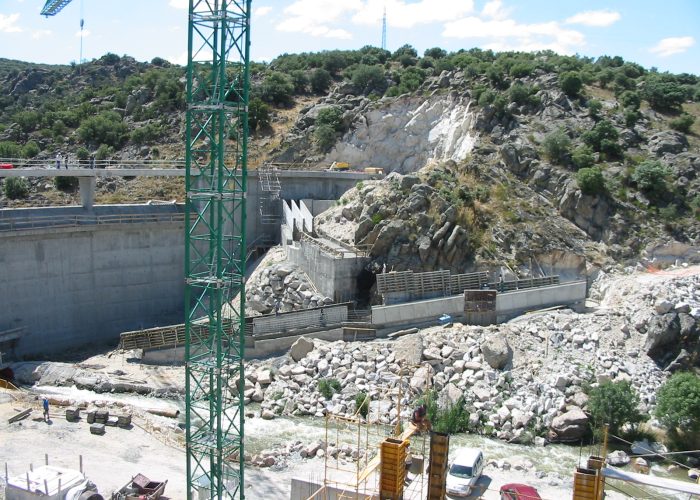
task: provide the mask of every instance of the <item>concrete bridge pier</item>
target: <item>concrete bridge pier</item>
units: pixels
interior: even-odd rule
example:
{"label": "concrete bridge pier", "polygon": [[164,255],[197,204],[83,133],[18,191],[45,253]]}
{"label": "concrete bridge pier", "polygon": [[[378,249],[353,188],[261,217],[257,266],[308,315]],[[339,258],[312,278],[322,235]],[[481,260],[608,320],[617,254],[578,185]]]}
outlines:
{"label": "concrete bridge pier", "polygon": [[93,207],[95,198],[96,182],[96,177],[92,176],[91,177],[79,176],[79,187],[81,199],[81,203],[84,209],[91,210]]}

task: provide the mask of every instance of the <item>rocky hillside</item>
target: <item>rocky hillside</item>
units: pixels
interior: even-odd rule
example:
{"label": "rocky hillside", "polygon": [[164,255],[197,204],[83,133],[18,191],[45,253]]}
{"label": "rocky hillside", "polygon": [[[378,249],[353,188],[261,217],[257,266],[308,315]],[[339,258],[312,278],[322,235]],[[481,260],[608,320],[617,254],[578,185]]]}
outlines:
{"label": "rocky hillside", "polygon": [[[430,270],[438,267],[458,270],[506,264],[511,270],[525,274],[546,271],[581,272],[588,263],[597,266],[659,256],[693,258],[700,231],[700,124],[694,121],[700,113],[700,79],[694,75],[657,73],[617,57],[602,56],[596,60],[550,53],[497,53],[475,49],[450,53],[435,47],[420,57],[411,46],[405,46],[392,53],[377,48],[284,55],[267,64],[252,64],[250,123],[253,132],[251,166],[267,159],[326,167],[331,161],[348,161],[354,168],[379,167],[392,174],[384,181],[364,183],[346,195],[332,211],[319,218],[318,230],[370,249],[375,268]],[[58,152],[74,162],[93,153],[98,159],[181,158],[184,99],[183,69],[158,58],[147,64],[110,54],[80,67],[50,67],[0,60],[0,157],[53,158]],[[108,180],[98,186],[98,203],[183,198],[182,180]],[[75,187],[34,181],[19,199],[9,199],[5,188],[0,190],[1,206],[76,203]]]}

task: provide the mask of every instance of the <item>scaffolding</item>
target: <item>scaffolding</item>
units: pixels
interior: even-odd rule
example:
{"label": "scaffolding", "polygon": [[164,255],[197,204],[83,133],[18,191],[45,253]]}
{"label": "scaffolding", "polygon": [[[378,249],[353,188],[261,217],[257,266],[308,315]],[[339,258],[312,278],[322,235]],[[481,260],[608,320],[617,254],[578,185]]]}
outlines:
{"label": "scaffolding", "polygon": [[[366,419],[361,416],[359,408],[370,403],[369,395],[360,405],[351,417],[326,413],[326,451],[324,461],[323,483],[306,500],[365,500],[401,498],[405,500],[424,499],[427,492],[426,469],[426,442],[427,432],[423,432],[411,423],[403,426],[401,420],[401,377],[399,379],[397,399],[398,405],[395,425],[380,422],[382,402],[378,401],[374,412],[369,412]],[[338,454],[332,456],[331,450],[340,450],[348,446],[355,447],[356,459],[354,464],[347,464]],[[385,483],[392,486],[385,488]]]}

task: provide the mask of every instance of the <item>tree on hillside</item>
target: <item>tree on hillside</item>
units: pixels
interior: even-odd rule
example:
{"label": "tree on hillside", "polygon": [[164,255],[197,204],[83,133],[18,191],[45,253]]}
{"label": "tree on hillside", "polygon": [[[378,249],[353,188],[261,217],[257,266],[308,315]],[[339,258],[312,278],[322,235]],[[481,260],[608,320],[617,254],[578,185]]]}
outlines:
{"label": "tree on hillside", "polygon": [[248,116],[249,124],[249,129],[252,131],[267,129],[270,125],[270,107],[259,98],[256,97],[251,100],[249,104],[249,112]]}
{"label": "tree on hillside", "polygon": [[607,381],[590,390],[588,406],[592,419],[593,424],[598,427],[608,423],[611,433],[618,436],[621,428],[626,424],[635,425],[644,421],[645,417],[638,409],[640,401],[637,393],[628,381],[621,381],[617,382]]}
{"label": "tree on hillside", "polygon": [[310,79],[310,83],[312,91],[317,94],[322,94],[326,93],[331,82],[331,76],[329,72],[322,68],[316,68],[311,74]]}
{"label": "tree on hillside", "polygon": [[632,179],[636,184],[638,189],[653,201],[657,201],[664,197],[668,191],[668,187],[666,181],[666,177],[670,174],[669,170],[656,160],[647,160],[637,165],[632,175]]}
{"label": "tree on hillside", "polygon": [[652,108],[659,111],[671,111],[680,109],[681,105],[685,100],[685,93],[682,86],[675,82],[671,76],[661,76],[647,77],[642,90],[642,97],[647,100]]}
{"label": "tree on hillside", "polygon": [[573,98],[578,96],[583,86],[583,82],[579,73],[577,72],[565,72],[560,75],[559,82],[562,89],[568,96]]}
{"label": "tree on hillside", "polygon": [[571,144],[571,141],[564,129],[559,129],[546,136],[543,142],[544,151],[549,160],[553,163],[558,164],[563,164],[568,157]]}
{"label": "tree on hillside", "polygon": [[700,377],[690,372],[677,372],[659,389],[657,396],[657,406],[654,414],[670,431],[678,429],[684,432],[700,432]]}
{"label": "tree on hillside", "polygon": [[262,99],[267,102],[283,106],[291,104],[294,87],[290,77],[283,73],[277,72],[271,72],[264,81],[260,89]]}
{"label": "tree on hillside", "polygon": [[434,59],[439,59],[443,58],[447,56],[447,52],[443,49],[438,47],[434,47],[432,48],[426,49],[424,53],[424,57],[430,57]]}
{"label": "tree on hillside", "polygon": [[352,72],[351,79],[357,91],[363,94],[368,94],[372,92],[383,94],[386,89],[387,85],[383,67],[379,66],[374,66],[358,65]]}

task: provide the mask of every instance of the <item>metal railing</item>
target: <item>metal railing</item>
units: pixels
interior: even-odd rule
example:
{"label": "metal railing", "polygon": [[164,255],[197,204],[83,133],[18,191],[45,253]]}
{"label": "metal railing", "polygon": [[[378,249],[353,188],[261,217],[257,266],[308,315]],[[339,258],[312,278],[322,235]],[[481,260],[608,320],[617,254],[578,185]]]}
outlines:
{"label": "metal railing", "polygon": [[11,164],[16,169],[28,168],[41,169],[57,169],[57,163],[62,170],[66,168],[73,169],[78,168],[89,169],[94,167],[96,169],[149,169],[147,168],[159,169],[172,168],[181,169],[185,168],[185,159],[159,160],[148,160],[144,159],[140,160],[115,159],[97,160],[93,162],[89,159],[85,160],[80,160],[76,158],[66,158],[62,157],[59,162],[56,158],[42,159],[0,158],[0,164]]}
{"label": "metal railing", "polygon": [[161,214],[124,214],[102,215],[62,215],[27,217],[17,218],[0,218],[0,232],[6,232],[46,228],[57,228],[83,226],[144,223],[184,222],[184,213],[163,213]]}

